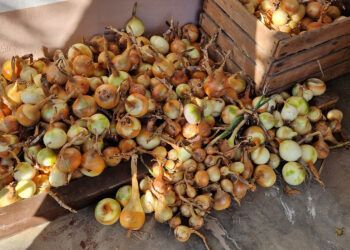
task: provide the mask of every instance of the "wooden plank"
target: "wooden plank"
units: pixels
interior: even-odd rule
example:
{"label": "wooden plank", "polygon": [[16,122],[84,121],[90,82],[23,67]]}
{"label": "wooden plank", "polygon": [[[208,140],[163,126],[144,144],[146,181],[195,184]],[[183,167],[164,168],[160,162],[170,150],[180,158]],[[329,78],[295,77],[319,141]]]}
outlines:
{"label": "wooden plank", "polygon": [[[243,70],[243,73],[249,75],[254,81],[258,86],[262,83],[265,76],[263,72],[257,68],[254,62],[244,54],[242,52],[238,47],[225,33],[226,32],[221,31],[218,36],[217,40],[217,44],[222,50],[224,52],[231,50],[232,51],[231,55],[231,59]],[[219,28],[205,13],[201,13],[200,24],[202,28],[207,34],[211,36],[217,33]]]}
{"label": "wooden plank", "polygon": [[[115,167],[106,168],[101,175],[94,177],[83,177],[72,182],[65,186],[53,189],[57,196],[68,205],[75,209],[78,209],[84,207],[102,197],[109,195],[114,196],[117,187],[130,182],[131,176],[129,162],[124,162]],[[58,203],[50,196],[46,193],[42,193],[31,198],[22,200],[6,207],[0,208],[0,239],[12,235],[28,228],[54,219],[68,212],[68,211],[58,205]],[[139,162],[138,175],[141,178],[147,174],[146,168]]]}
{"label": "wooden plank", "polygon": [[288,71],[278,75],[274,77],[267,77],[265,84],[269,84],[268,90],[275,92],[278,90],[286,89],[294,83],[296,82],[300,82],[308,78],[317,77],[326,81],[337,77],[350,71],[350,46],[339,51],[319,59],[318,60],[322,66],[323,74],[320,70],[318,65],[317,60],[312,61]]}
{"label": "wooden plank", "polygon": [[[211,46],[208,50],[209,57],[216,62],[219,63],[222,61],[224,56],[223,55],[221,52],[220,48],[217,46]],[[230,59],[229,58],[226,62],[224,69],[227,72],[234,73],[242,70]],[[209,36],[206,34],[205,34],[205,35]]]}
{"label": "wooden plank", "polygon": [[260,46],[251,38],[231,19],[229,17],[218,5],[211,0],[206,0],[204,3],[203,8],[206,14],[231,38],[247,56],[253,60],[257,66],[264,72],[268,72],[270,64],[271,64],[272,58],[268,56]]}
{"label": "wooden plank", "polygon": [[329,24],[317,29],[311,30],[297,36],[292,37],[288,39],[282,40],[279,43],[275,53],[274,58],[278,59],[298,52],[307,49],[309,49],[320,44],[340,36],[350,33],[350,17],[348,17],[343,20]]}
{"label": "wooden plank", "polygon": [[275,74],[289,70],[297,65],[301,65],[307,62],[329,54],[344,48],[350,46],[350,33],[343,36],[341,36],[309,49],[287,57],[279,60],[272,63],[271,67],[267,75],[273,76]]}
{"label": "wooden plank", "polygon": [[274,55],[278,42],[283,39],[291,37],[287,34],[269,29],[254,16],[237,0],[214,0],[217,5],[221,7],[230,18],[242,28],[243,32],[247,33],[260,47],[264,49],[267,55],[272,56]]}

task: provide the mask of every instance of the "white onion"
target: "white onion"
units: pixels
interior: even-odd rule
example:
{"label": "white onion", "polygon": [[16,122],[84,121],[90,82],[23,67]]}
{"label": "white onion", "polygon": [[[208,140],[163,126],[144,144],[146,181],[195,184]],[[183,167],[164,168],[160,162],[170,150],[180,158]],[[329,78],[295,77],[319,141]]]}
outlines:
{"label": "white onion", "polygon": [[185,119],[186,119],[188,123],[193,124],[197,124],[200,122],[201,118],[201,113],[200,109],[197,105],[190,103],[188,104],[186,104],[184,108],[184,113]]}
{"label": "white onion", "polygon": [[293,106],[297,109],[298,113],[298,115],[306,115],[309,111],[309,106],[306,100],[302,97],[296,96],[292,96],[287,99],[286,102],[287,103]]}
{"label": "white onion", "polygon": [[274,110],[276,111],[273,111],[273,114],[275,121],[274,127],[278,128],[282,126],[283,126],[284,122],[283,124],[283,120],[281,114],[278,110]]}
{"label": "white onion", "polygon": [[317,160],[317,152],[316,150],[313,146],[306,144],[302,145],[301,146],[302,153],[301,160],[306,163],[310,162],[315,163]]}
{"label": "white onion", "polygon": [[221,115],[221,113],[225,106],[225,101],[223,99],[219,98],[213,98],[215,99],[210,99],[210,103],[211,102],[213,107],[213,111],[212,116],[217,117]]}
{"label": "white onion", "polygon": [[276,154],[272,153],[271,152],[269,161],[268,165],[272,168],[274,169],[277,168],[280,164],[280,157]]}
{"label": "white onion", "polygon": [[164,55],[164,54],[168,53],[169,49],[169,44],[164,38],[160,36],[155,35],[150,38],[151,45],[160,53]]}
{"label": "white onion", "polygon": [[268,130],[274,127],[275,125],[275,120],[274,116],[270,113],[266,112],[259,114],[259,118],[262,124],[265,128],[267,130]]}
{"label": "white onion", "polygon": [[296,161],[301,157],[302,153],[301,149],[299,145],[299,144],[294,141],[290,140],[286,140],[282,142],[281,142],[279,146],[279,153],[281,158],[286,161]]}
{"label": "white onion", "polygon": [[290,139],[289,140],[298,135],[297,134],[293,129],[290,129],[292,128],[286,126],[283,126],[279,128],[276,133],[277,138],[281,139],[282,140],[286,140]]}
{"label": "white onion", "polygon": [[312,122],[318,122],[322,117],[322,111],[318,108],[314,106],[311,106],[308,115],[307,113],[308,119]]}
{"label": "white onion", "polygon": [[184,146],[186,147],[181,147],[178,151],[178,160],[181,162],[183,162],[191,158],[192,157],[191,152],[192,154],[192,149],[188,146]]}
{"label": "white onion", "polygon": [[264,164],[268,162],[270,157],[270,154],[268,150],[264,146],[260,146],[254,150],[251,154],[251,158],[254,163],[258,165]]}
{"label": "white onion", "polygon": [[15,188],[16,192],[18,196],[25,199],[28,198],[32,197],[35,193],[36,191],[36,184],[31,180],[22,180],[18,182]]}
{"label": "white onion", "polygon": [[229,167],[230,171],[240,174],[243,173],[243,172],[245,168],[244,164],[241,162],[234,162],[230,164]]}
{"label": "white onion", "polygon": [[273,97],[273,98],[277,104],[281,104],[284,103],[284,99],[281,94],[275,94]]}
{"label": "white onion", "polygon": [[61,171],[57,168],[55,167],[50,173],[49,178],[49,182],[51,186],[56,187],[62,186],[67,184],[68,182],[67,174]]}
{"label": "white onion", "polygon": [[21,162],[16,166],[14,174],[14,179],[18,181],[24,180],[28,180],[33,179],[37,172],[36,169],[27,162]]}
{"label": "white onion", "polygon": [[282,172],[283,178],[289,185],[293,185],[294,186],[299,185],[304,182],[306,176],[306,172],[304,168],[300,163],[296,162],[287,162],[283,167]]}
{"label": "white onion", "polygon": [[306,115],[302,116],[299,116],[290,124],[293,129],[300,135],[304,135],[308,133],[312,130],[312,126]]}
{"label": "white onion", "polygon": [[21,99],[23,103],[32,104],[36,104],[41,101],[46,97],[44,92],[42,88],[41,87],[37,87],[33,85],[34,86],[30,86],[23,90],[21,94]]}
{"label": "white onion", "polygon": [[282,109],[281,113],[282,119],[288,121],[292,121],[296,118],[298,114],[298,110],[293,106],[287,103],[285,103]]}

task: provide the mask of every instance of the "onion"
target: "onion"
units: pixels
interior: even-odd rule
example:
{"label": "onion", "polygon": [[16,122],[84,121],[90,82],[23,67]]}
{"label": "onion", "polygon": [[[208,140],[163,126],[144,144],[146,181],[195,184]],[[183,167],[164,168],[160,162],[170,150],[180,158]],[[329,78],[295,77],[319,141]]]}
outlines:
{"label": "onion", "polygon": [[223,210],[229,207],[231,203],[231,198],[229,194],[224,191],[220,189],[218,189],[215,194],[214,197],[213,209],[216,210]]}
{"label": "onion", "polygon": [[17,195],[22,198],[28,198],[32,197],[35,193],[36,189],[36,187],[35,183],[31,180],[22,180],[18,182],[15,188]]}
{"label": "onion", "polygon": [[[309,106],[306,100],[302,97],[296,96],[292,96],[287,99],[286,102],[287,103],[293,106],[297,109],[298,113],[298,115],[306,115],[309,111]],[[282,111],[283,113],[283,110]]]}
{"label": "onion", "polygon": [[201,113],[200,109],[197,105],[193,104],[189,103],[191,104],[186,104],[184,107],[184,115],[187,122],[191,124],[198,124],[200,121],[201,117]]}
{"label": "onion", "polygon": [[125,30],[130,34],[132,34],[137,37],[142,36],[143,32],[144,34],[145,28],[143,22],[138,18],[134,15],[136,15],[136,13],[137,1],[134,6],[131,19],[127,22]]}
{"label": "onion", "polygon": [[[68,142],[71,142],[72,140],[73,145],[77,145],[76,146],[83,144],[86,140],[87,139],[86,136],[88,135],[88,131],[87,129],[76,124],[73,124],[69,129],[67,132],[67,138]],[[78,138],[80,139],[77,139]]]}
{"label": "onion", "polygon": [[223,99],[219,98],[211,98],[210,101],[212,103],[213,109],[212,116],[216,117],[220,116],[221,113],[225,106],[225,101]]}
{"label": "onion", "polygon": [[304,5],[303,4],[299,4],[299,8],[297,12],[295,14],[291,15],[291,20],[296,21],[294,22],[299,22],[304,18],[306,11],[306,9]]}
{"label": "onion", "polygon": [[288,121],[292,121],[297,117],[298,113],[298,111],[294,106],[287,103],[285,103],[282,109],[281,114],[282,119]]}
{"label": "onion", "polygon": [[199,51],[196,47],[192,46],[188,46],[186,49],[185,55],[188,59],[188,61],[189,61],[191,65],[196,65],[199,61],[201,59],[201,55]]}
{"label": "onion", "polygon": [[192,24],[187,24],[182,27],[183,37],[184,37],[189,40],[189,42],[193,43],[196,42],[199,36],[199,31],[196,25]]}
{"label": "onion", "polygon": [[309,2],[306,7],[306,11],[307,15],[311,17],[311,18],[315,18],[315,19],[319,18],[322,10],[322,6],[319,2],[313,1],[311,2]]}
{"label": "onion", "polygon": [[55,128],[51,128],[44,134],[43,141],[46,146],[47,147],[53,149],[58,149],[62,147],[66,142],[67,141],[67,137],[66,133],[63,129],[53,127]]}
{"label": "onion", "polygon": [[177,156],[178,156],[178,160],[181,162],[183,162],[191,158],[192,156],[192,149],[188,146],[183,147],[179,148]]}
{"label": "onion", "polygon": [[48,167],[53,166],[56,162],[57,157],[55,152],[52,149],[48,148],[44,148],[38,151],[36,158],[37,164],[38,162],[41,166]]}
{"label": "onion", "polygon": [[117,121],[116,130],[118,134],[124,138],[129,139],[134,138],[140,133],[141,129],[141,124],[139,120],[135,117],[125,116],[121,119]]}
{"label": "onion", "polygon": [[91,177],[97,176],[101,174],[105,167],[105,162],[102,156],[99,155],[96,151],[92,150],[86,152],[82,155],[81,164],[81,172],[85,175]]}
{"label": "onion", "polygon": [[105,198],[98,202],[95,208],[94,214],[97,221],[102,224],[105,225],[111,225],[118,221],[120,216],[121,210],[120,204],[115,200],[111,198]]}
{"label": "onion", "polygon": [[277,130],[276,135],[279,139],[284,140],[290,139],[289,140],[296,136],[297,136],[298,133],[294,131],[290,127],[284,126],[281,127]]}
{"label": "onion", "polygon": [[210,249],[207,244],[205,237],[203,235],[196,231],[195,230],[183,225],[180,225],[175,228],[174,233],[176,239],[181,242],[186,242],[190,237],[192,233],[193,233],[199,236],[203,241],[205,245],[207,250],[209,250]]}
{"label": "onion", "polygon": [[294,186],[299,185],[304,182],[304,181],[306,177],[306,172],[304,168],[301,164],[297,162],[292,161],[287,163],[283,166],[282,172],[283,178],[289,185],[293,185]]}
{"label": "onion", "polygon": [[273,169],[277,168],[280,164],[280,158],[277,154],[271,153],[270,154],[270,158],[268,164],[272,169]]}
{"label": "onion", "polygon": [[57,168],[56,167],[52,169],[49,175],[49,182],[52,187],[59,187],[68,184],[68,181],[67,174],[61,171]]}
{"label": "onion", "polygon": [[295,161],[299,159],[301,157],[302,153],[301,149],[299,145],[299,144],[294,141],[290,140],[284,140],[286,141],[282,141],[279,146],[279,153],[281,158],[286,161]]}
{"label": "onion", "polygon": [[297,13],[299,9],[299,2],[296,0],[282,0],[280,4],[280,8],[286,12],[291,16]]}
{"label": "onion", "polygon": [[239,116],[243,113],[243,111],[239,109],[236,105],[226,105],[221,114],[221,117],[224,123],[226,124],[230,124]]}
{"label": "onion", "polygon": [[310,109],[309,113],[307,115],[308,119],[312,122],[318,122],[322,117],[322,111],[318,108],[315,106],[311,106]]}
{"label": "onion", "polygon": [[272,113],[265,112],[260,114],[259,113],[259,118],[262,124],[265,128],[267,130],[269,130],[275,126],[275,120],[274,115],[270,114]]}
{"label": "onion", "polygon": [[209,180],[212,182],[217,182],[219,181],[221,176],[220,175],[220,171],[218,167],[219,166],[212,166],[207,169],[207,172],[209,176]]}
{"label": "onion", "polygon": [[26,152],[24,152],[24,160],[29,163],[34,163],[36,160],[37,155],[40,150],[41,150],[41,146],[38,144],[39,145],[34,145],[27,148]]}
{"label": "onion", "polygon": [[279,128],[283,126],[284,122],[283,124],[283,120],[281,114],[278,110],[274,110],[273,112],[274,122],[274,126],[275,128]]}
{"label": "onion", "polygon": [[336,6],[328,6],[327,10],[326,12],[328,16],[334,19],[336,19],[341,16],[341,13],[338,7]]}
{"label": "onion", "polygon": [[288,21],[288,15],[285,11],[281,9],[277,9],[277,10],[273,12],[272,16],[272,20],[273,24],[280,26],[285,25]]}
{"label": "onion", "polygon": [[110,127],[110,123],[108,119],[105,115],[99,113],[92,115],[89,119],[87,125],[88,129],[92,134],[96,135],[100,135],[106,131]]}
{"label": "onion", "polygon": [[9,186],[6,186],[0,190],[0,207],[4,207],[14,203],[21,199],[17,196],[17,195],[13,186],[7,185]]}
{"label": "onion", "polygon": [[21,92],[21,99],[23,103],[34,104],[38,103],[43,100],[46,97],[44,92],[42,88],[33,85],[28,87]]}
{"label": "onion", "polygon": [[247,129],[246,130],[244,133],[248,140],[252,141],[255,145],[259,145],[264,143],[266,139],[265,133],[264,133],[263,129],[257,126],[252,126]]}
{"label": "onion", "polygon": [[333,109],[329,111],[328,111],[327,115],[327,119],[331,121],[334,120],[339,121],[337,122],[341,122],[343,118],[343,114],[342,111],[341,111],[337,109]]}
{"label": "onion", "polygon": [[168,116],[171,119],[175,119],[179,117],[180,115],[181,103],[177,100],[170,100],[164,104],[163,109],[164,114]]}
{"label": "onion", "polygon": [[143,148],[147,150],[149,150],[153,149],[159,145],[160,144],[160,140],[159,136],[153,136],[153,133],[148,131],[146,127],[143,127],[137,136],[136,138],[136,142]]}
{"label": "onion", "polygon": [[[203,116],[206,117],[212,115],[214,108],[212,102],[210,100],[197,98],[196,97],[195,102],[202,110]],[[227,107],[226,105],[225,109]],[[233,104],[232,106],[234,106]]]}
{"label": "onion", "polygon": [[243,92],[246,88],[246,83],[241,74],[240,73],[237,73],[233,74],[227,79],[229,86],[237,92],[237,94],[239,94]]}
{"label": "onion", "polygon": [[270,166],[266,165],[260,165],[256,167],[254,173],[254,178],[259,185],[263,187],[271,187],[276,181],[276,175],[274,171]]}
{"label": "onion", "polygon": [[304,135],[308,133],[312,130],[312,126],[307,116],[305,115],[301,116],[299,116],[290,124],[293,129],[300,135]]}
{"label": "onion", "polygon": [[15,169],[15,171],[13,175],[14,179],[18,181],[24,180],[28,180],[33,179],[37,172],[35,168],[30,164],[27,162],[22,162],[18,163]]}
{"label": "onion", "polygon": [[311,78],[306,81],[306,87],[312,91],[314,96],[319,96],[323,94],[326,90],[326,85],[322,80],[315,78]]}
{"label": "onion", "polygon": [[264,146],[260,146],[253,150],[251,154],[251,158],[254,163],[259,165],[260,164],[264,164],[268,162],[270,157],[270,154],[268,150]]}
{"label": "onion", "polygon": [[239,174],[243,173],[244,169],[245,168],[243,163],[241,162],[234,162],[230,164],[229,167],[230,171],[234,172],[235,173]]}
{"label": "onion", "polygon": [[140,199],[141,203],[142,206],[145,213],[150,213],[154,212],[154,208],[156,203],[157,202],[155,198],[150,190],[146,190],[145,192],[146,193],[142,195]]}
{"label": "onion", "polygon": [[155,35],[150,38],[151,45],[160,53],[164,55],[168,53],[169,49],[169,44],[164,38],[160,36]]}

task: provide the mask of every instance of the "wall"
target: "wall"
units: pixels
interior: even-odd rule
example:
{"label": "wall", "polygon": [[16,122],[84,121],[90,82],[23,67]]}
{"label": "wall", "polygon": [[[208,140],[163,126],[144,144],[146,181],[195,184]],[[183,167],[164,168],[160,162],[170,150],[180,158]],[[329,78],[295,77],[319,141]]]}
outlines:
{"label": "wall", "polygon": [[[130,17],[133,7],[134,1],[122,0],[70,0],[66,1],[58,0],[0,0],[0,21],[1,25],[0,34],[0,63],[10,58],[14,55],[21,55],[32,53],[36,56],[42,56],[40,49],[43,44],[50,49],[61,48],[65,48],[71,44],[80,41],[83,35],[88,38],[94,34],[103,33],[105,25],[112,25],[118,28],[122,28]],[[202,4],[201,0],[138,0],[137,16],[142,19],[145,24],[148,34],[165,31],[167,27],[164,23],[173,15],[175,21],[179,21],[181,25],[188,22],[193,22],[197,23],[199,12]],[[45,2],[50,4],[35,7],[31,7],[36,4]],[[10,11],[19,7],[29,7],[24,9]],[[8,12],[1,12],[1,9]]]}

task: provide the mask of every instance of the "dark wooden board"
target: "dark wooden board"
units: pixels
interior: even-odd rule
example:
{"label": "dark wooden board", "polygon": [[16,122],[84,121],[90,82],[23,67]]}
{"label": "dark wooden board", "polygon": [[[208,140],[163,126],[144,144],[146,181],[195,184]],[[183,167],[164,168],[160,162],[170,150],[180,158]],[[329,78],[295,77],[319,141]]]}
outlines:
{"label": "dark wooden board", "polygon": [[[223,53],[227,52],[227,51],[231,50],[231,59],[241,68],[243,72],[251,77],[258,85],[264,82],[264,78],[265,76],[263,72],[256,67],[254,62],[242,52],[234,42],[228,37],[224,31],[221,31],[218,36],[216,43],[221,49]],[[210,36],[212,36],[218,32],[219,28],[205,13],[201,13],[200,24],[201,28]]]}
{"label": "dark wooden board", "polygon": [[[320,64],[325,75],[330,71],[325,72],[327,68],[340,63],[349,59],[350,59],[350,47],[346,47],[346,48],[323,57],[315,60],[311,61],[287,71],[280,74],[275,75],[272,77],[266,77],[266,84],[268,84],[270,89],[276,89],[280,87],[284,84],[295,82],[301,79],[304,79],[312,76],[313,75],[322,75],[319,64]],[[342,68],[345,72],[350,70],[349,68]],[[334,76],[340,76],[336,75],[332,74]]]}
{"label": "dark wooden board", "polygon": [[316,59],[342,49],[346,47],[350,46],[350,33],[344,35],[328,41],[314,47],[311,47],[298,53],[294,54],[273,62],[267,74],[271,76],[289,70],[297,65],[301,65],[305,63]]}
{"label": "dark wooden board", "polygon": [[305,32],[305,33],[289,38],[281,40],[278,45],[274,57],[278,59],[291,55],[303,50],[313,48],[313,47],[343,35],[350,33],[350,17],[348,17],[343,20],[326,25],[320,28]]}
{"label": "dark wooden board", "polygon": [[255,62],[256,66],[260,68],[264,72],[268,72],[270,65],[273,59],[267,55],[264,49],[263,49],[250,37],[244,31],[241,27],[234,22],[218,5],[211,0],[205,0],[203,7],[204,12],[214,21],[216,25],[220,27],[239,47],[242,51],[244,53]]}
{"label": "dark wooden board", "polygon": [[[96,177],[83,177],[73,181],[67,185],[51,190],[63,201],[68,205],[75,209],[80,209],[96,201],[102,197],[109,196],[113,198],[118,187],[131,181],[131,174],[129,162],[124,162],[116,167],[110,167],[105,169],[102,174]],[[42,193],[31,198],[22,200],[6,207],[0,208],[0,239],[14,234],[26,229],[54,219],[66,213],[69,213],[69,211],[59,206],[57,202],[50,196],[46,193]],[[138,168],[138,176],[141,178],[147,174],[147,170],[139,161]]]}

